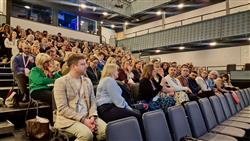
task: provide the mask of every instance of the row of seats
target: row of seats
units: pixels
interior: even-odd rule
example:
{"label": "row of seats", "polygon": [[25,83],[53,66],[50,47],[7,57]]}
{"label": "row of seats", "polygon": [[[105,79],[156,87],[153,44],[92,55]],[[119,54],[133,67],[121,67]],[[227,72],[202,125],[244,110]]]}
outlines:
{"label": "row of seats", "polygon": [[[179,141],[186,137],[191,137],[203,140],[210,141],[235,141],[240,140],[245,141],[249,141],[250,121],[250,88],[242,90],[236,92],[240,100],[240,104],[235,104],[232,97],[230,93],[225,93],[227,94],[217,96],[213,96],[209,98],[201,98],[198,102],[194,101],[186,103],[182,106],[176,106],[168,108],[168,112],[164,113],[162,110],[158,110],[149,112],[143,114],[143,123],[146,141]],[[130,117],[108,123],[106,133],[107,137],[107,141],[141,141],[143,140],[139,125],[135,117]]]}

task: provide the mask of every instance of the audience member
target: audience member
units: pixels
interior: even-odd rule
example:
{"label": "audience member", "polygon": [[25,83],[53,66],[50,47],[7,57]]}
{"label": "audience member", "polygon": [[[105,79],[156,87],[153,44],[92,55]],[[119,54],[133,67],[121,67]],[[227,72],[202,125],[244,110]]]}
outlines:
{"label": "audience member", "polygon": [[118,78],[118,66],[115,64],[106,64],[103,69],[102,76],[97,88],[96,99],[98,108],[98,113],[101,118],[106,122],[107,122],[127,117],[132,116],[136,117],[139,121],[141,121],[141,117],[140,113],[134,111],[128,104],[122,96],[122,90],[119,86],[115,80],[116,79]]}
{"label": "audience member", "polygon": [[49,85],[54,83],[55,79],[59,78],[60,76],[61,75],[57,72],[52,72],[51,67],[50,60],[51,62],[51,57],[48,55],[44,53],[40,53],[36,56],[36,60],[35,61],[36,67],[32,68],[29,75],[29,86],[31,97],[35,99],[36,100],[40,100],[47,103],[51,105],[52,99],[52,90]]}
{"label": "audience member", "polygon": [[91,80],[93,85],[97,85],[99,82],[101,75],[101,73],[98,69],[97,71],[97,66],[98,62],[99,62],[97,58],[93,56],[93,58],[92,56],[89,60],[89,65],[87,69],[87,74],[90,79]]}
{"label": "audience member", "polygon": [[28,43],[24,42],[23,42],[18,43],[23,45],[21,45],[22,49],[22,54],[20,54],[14,57],[13,64],[13,71],[14,79],[16,80],[19,90],[20,88],[21,96],[18,98],[21,98],[17,101],[28,101],[29,99],[29,92],[27,88],[28,80],[29,73],[32,68],[35,67],[35,57],[33,57],[30,53],[30,46]]}
{"label": "audience member", "polygon": [[68,58],[67,63],[70,69],[68,74],[60,78],[55,81],[54,92],[55,101],[57,109],[57,114],[55,123],[55,127],[68,132],[75,135],[78,141],[92,141],[94,134],[98,140],[105,140],[105,135],[106,123],[102,119],[98,118],[95,99],[94,93],[93,86],[89,78],[85,77],[86,73],[87,66],[86,59],[83,55],[77,54],[73,54]]}

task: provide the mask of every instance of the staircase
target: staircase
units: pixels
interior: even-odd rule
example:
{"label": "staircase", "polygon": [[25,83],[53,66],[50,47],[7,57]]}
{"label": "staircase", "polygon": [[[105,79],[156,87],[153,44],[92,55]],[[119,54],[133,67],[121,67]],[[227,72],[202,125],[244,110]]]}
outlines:
{"label": "staircase", "polygon": [[[6,64],[0,63],[0,97],[4,99],[6,99],[6,97],[10,89],[14,86],[14,90],[17,92],[19,91],[18,87],[14,80],[12,70],[11,72],[10,64]],[[8,120],[14,124],[16,126],[14,127],[20,128],[24,127],[25,116],[27,109],[28,108],[22,108],[20,107],[14,108],[0,107],[0,122],[4,122],[4,121]],[[50,106],[48,105],[39,105],[39,116],[46,117],[48,117],[48,113],[50,113]],[[32,107],[30,110],[29,114],[29,118],[34,118],[36,113],[36,108]]]}

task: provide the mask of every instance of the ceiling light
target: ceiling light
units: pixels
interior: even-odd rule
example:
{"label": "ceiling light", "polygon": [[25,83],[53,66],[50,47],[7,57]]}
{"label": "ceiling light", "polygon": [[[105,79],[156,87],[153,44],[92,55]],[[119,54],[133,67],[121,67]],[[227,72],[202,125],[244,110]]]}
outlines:
{"label": "ceiling light", "polygon": [[95,7],[93,7],[93,11],[96,11],[97,8]]}
{"label": "ceiling light", "polygon": [[82,25],[86,22],[83,21],[81,21],[80,24]]}
{"label": "ceiling light", "polygon": [[141,21],[137,18],[136,21],[137,22]]}
{"label": "ceiling light", "polygon": [[80,4],[80,6],[83,10],[84,9],[87,7],[85,4]]}
{"label": "ceiling light", "polygon": [[27,5],[23,7],[27,8],[25,9],[30,9],[31,7]]}
{"label": "ceiling light", "polygon": [[103,24],[105,22],[101,21],[100,24]]}
{"label": "ceiling light", "polygon": [[124,24],[124,25],[128,25],[128,24],[127,20]]}
{"label": "ceiling light", "polygon": [[113,24],[112,23],[111,28],[115,28],[115,25]]}
{"label": "ceiling light", "polygon": [[180,46],[179,49],[182,50],[186,48],[184,46]]}
{"label": "ceiling light", "polygon": [[106,12],[101,13],[105,16],[107,16],[109,14]]}
{"label": "ceiling light", "polygon": [[212,42],[208,44],[211,46],[216,46],[217,44],[217,42]]}
{"label": "ceiling light", "polygon": [[250,42],[250,37],[248,39]]}
{"label": "ceiling light", "polygon": [[185,6],[183,5],[185,4],[181,3],[176,6],[180,9],[181,9]]}
{"label": "ceiling light", "polygon": [[157,53],[161,52],[161,50],[155,50],[156,54]]}
{"label": "ceiling light", "polygon": [[162,11],[160,10],[156,12],[156,16],[157,14],[158,16],[162,14]]}

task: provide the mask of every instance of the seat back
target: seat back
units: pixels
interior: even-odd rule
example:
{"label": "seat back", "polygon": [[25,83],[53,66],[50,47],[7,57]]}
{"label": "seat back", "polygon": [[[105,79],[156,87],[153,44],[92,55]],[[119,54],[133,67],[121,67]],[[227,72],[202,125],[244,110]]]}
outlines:
{"label": "seat back", "polygon": [[212,106],[212,108],[214,112],[216,119],[218,123],[221,123],[226,120],[226,118],[224,114],[223,108],[220,102],[218,97],[216,96],[213,96],[209,97],[210,102]]}
{"label": "seat back", "polygon": [[246,89],[244,89],[245,94],[247,102],[248,102],[248,105],[250,105],[250,95],[248,94],[248,90]]}
{"label": "seat back", "polygon": [[222,105],[223,111],[226,117],[227,120],[230,116],[231,118],[231,112],[228,104],[224,95],[218,95],[218,97]]}
{"label": "seat back", "polygon": [[242,102],[242,97],[240,96],[240,92],[238,90],[236,93],[240,101],[240,103],[236,104],[234,101],[234,104],[236,108],[236,109],[238,112],[242,110],[242,106],[244,106],[240,104],[244,104]]}
{"label": "seat back", "polygon": [[247,93],[245,94],[247,94],[249,103],[250,105],[250,88],[248,88],[246,89]]}
{"label": "seat back", "polygon": [[249,105],[248,101],[245,90],[243,89],[244,90],[240,90],[240,93],[243,99],[244,103],[244,105],[245,107]]}
{"label": "seat back", "polygon": [[170,107],[168,109],[168,115],[171,128],[173,132],[173,134],[172,134],[175,141],[179,141],[182,138],[186,136],[192,136],[191,130],[189,125],[188,122],[188,118],[187,120],[186,115],[183,107],[179,105],[180,106],[176,106]]}
{"label": "seat back", "polygon": [[231,95],[230,93],[225,93],[225,96],[229,106],[230,110],[232,114],[232,115],[236,114],[237,110],[236,112],[236,108]]}
{"label": "seat back", "polygon": [[216,118],[213,111],[210,103],[208,99],[206,98],[201,98],[203,99],[199,99],[199,102],[200,106],[203,116],[207,129],[210,130],[214,128],[216,125],[217,127],[217,123]]}
{"label": "seat back", "polygon": [[239,111],[243,109],[245,107],[243,99],[241,93],[238,91],[236,92],[238,97],[240,101],[240,104],[236,104],[236,109]]}
{"label": "seat back", "polygon": [[207,134],[207,130],[204,119],[203,119],[201,111],[197,102],[193,101],[191,102],[189,102],[185,104],[185,107],[186,113],[188,117],[189,124],[191,128],[192,134],[193,132],[193,137],[197,138],[205,134],[206,132]]}
{"label": "seat back", "polygon": [[142,117],[143,121],[144,128],[146,139],[148,141],[156,141],[154,140],[161,141],[172,141],[171,135],[170,132],[166,119],[164,112],[161,110],[154,110],[156,111],[152,111],[144,113]]}
{"label": "seat back", "polygon": [[109,141],[141,141],[143,140],[142,137],[139,126],[137,119],[134,117],[128,117],[126,118],[125,118],[113,121],[108,123],[106,130],[106,140]]}

